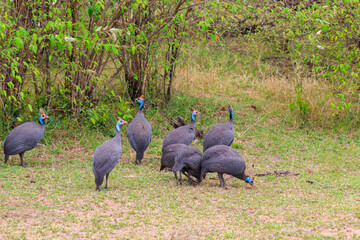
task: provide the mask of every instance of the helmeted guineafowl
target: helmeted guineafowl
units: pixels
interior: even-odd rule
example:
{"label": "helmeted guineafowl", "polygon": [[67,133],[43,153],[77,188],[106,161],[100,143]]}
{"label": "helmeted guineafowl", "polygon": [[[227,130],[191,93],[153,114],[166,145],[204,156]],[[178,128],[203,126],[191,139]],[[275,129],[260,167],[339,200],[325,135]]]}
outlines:
{"label": "helmeted guineafowl", "polygon": [[220,187],[225,187],[225,182],[223,176],[224,173],[231,175],[248,183],[253,184],[253,179],[249,176],[245,174],[246,165],[243,159],[238,152],[230,147],[223,145],[216,145],[206,150],[203,156],[201,163],[201,175],[200,179],[202,180],[205,176],[207,172],[217,172],[219,179],[220,183]]}
{"label": "helmeted guineafowl", "polygon": [[193,180],[189,176],[194,176],[200,183],[201,169],[202,152],[196,147],[192,146],[185,146],[179,150],[178,153],[175,158],[175,162],[174,165],[172,169],[174,173],[179,172],[180,170],[180,175],[179,179],[181,186],[182,184],[182,180],[181,173],[183,173],[188,177],[190,182]]}
{"label": "helmeted guineafowl", "polygon": [[6,137],[4,141],[4,146],[5,162],[6,164],[9,158],[9,155],[14,155],[19,154],[20,156],[21,162],[20,166],[27,167],[24,163],[23,158],[25,152],[34,148],[40,141],[43,138],[45,130],[45,119],[49,117],[47,116],[42,109],[40,109],[40,115],[38,120],[39,124],[34,122],[27,122],[20,125],[16,127],[12,130],[10,132]]}
{"label": "helmeted guineafowl", "polygon": [[121,155],[121,135],[120,131],[123,124],[128,123],[119,117],[119,119],[116,124],[116,135],[111,140],[107,140],[98,147],[96,149],[94,153],[92,164],[94,174],[95,178],[96,190],[101,191],[100,187],[103,182],[105,175],[106,177],[106,182],[105,189],[107,189],[108,178],[111,171],[115,167],[119,160]]}
{"label": "helmeted guineafowl", "polygon": [[198,117],[199,113],[199,112],[194,109],[191,115],[191,121],[189,125],[179,127],[173,130],[164,138],[162,150],[163,150],[168,146],[172,144],[179,143],[185,144],[186,145],[190,145],[192,142],[194,138],[195,134],[195,120],[197,115]]}
{"label": "helmeted guineafowl", "polygon": [[216,145],[224,145],[229,146],[233,143],[234,137],[233,116],[233,109],[230,104],[228,108],[229,116],[229,121],[225,123],[219,123],[214,125],[206,134],[204,138],[203,145],[203,152],[204,152],[209,148]]}
{"label": "helmeted guineafowl", "polygon": [[141,161],[143,158],[144,153],[147,148],[151,142],[152,132],[151,126],[144,116],[143,110],[144,104],[144,96],[141,96],[135,100],[140,104],[139,110],[134,118],[129,125],[127,133],[128,139],[132,147],[136,152],[136,157],[135,164],[141,164]]}
{"label": "helmeted guineafowl", "polygon": [[[176,157],[180,149],[187,146],[187,145],[180,143],[178,144],[172,144],[168,146],[163,150],[161,158],[161,165],[160,170],[161,172],[164,168],[168,168],[172,169],[174,165],[175,161],[175,157]],[[174,174],[176,179],[177,179],[177,176],[175,172]]]}

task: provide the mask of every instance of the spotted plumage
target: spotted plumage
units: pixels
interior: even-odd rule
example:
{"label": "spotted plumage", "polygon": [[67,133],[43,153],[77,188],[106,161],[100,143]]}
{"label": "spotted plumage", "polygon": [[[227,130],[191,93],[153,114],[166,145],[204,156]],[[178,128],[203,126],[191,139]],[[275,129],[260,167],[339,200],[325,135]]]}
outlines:
{"label": "spotted plumage", "polygon": [[233,142],[234,138],[233,109],[229,104],[228,110],[229,114],[229,121],[225,123],[219,123],[214,125],[206,134],[204,138],[203,145],[203,152],[204,152],[209,148],[216,145],[223,145],[230,146]]}
{"label": "spotted plumage", "polygon": [[40,111],[40,115],[38,119],[38,123],[32,122],[27,122],[20,125],[13,129],[6,137],[4,141],[4,145],[5,163],[7,163],[10,155],[14,155],[19,154],[20,156],[21,162],[20,166],[26,167],[23,160],[24,153],[32,149],[40,142],[44,135],[45,129],[45,121],[48,117],[41,108]]}
{"label": "spotted plumage", "polygon": [[178,143],[189,145],[191,144],[194,138],[195,134],[195,121],[196,117],[200,114],[197,110],[194,109],[191,115],[191,121],[189,125],[179,127],[175,129],[168,134],[163,141],[163,145],[162,150],[164,150],[167,146]]}
{"label": "spotted plumage", "polygon": [[197,147],[191,146],[186,146],[185,144],[185,146],[181,148],[175,158],[174,166],[172,167],[173,173],[180,172],[180,179],[179,177],[180,184],[182,184],[182,180],[181,173],[182,173],[188,177],[191,182],[191,180],[190,176],[191,176],[195,177],[200,183],[201,167],[202,154],[201,152]]}
{"label": "spotted plumage", "polygon": [[144,102],[144,97],[142,96],[136,99],[136,100],[140,105],[139,110],[134,118],[129,125],[127,133],[128,139],[132,147],[136,152],[136,158],[135,163],[140,165],[143,158],[144,153],[151,141],[152,135],[152,131],[151,126],[147,120],[146,119],[143,112]]}
{"label": "spotted plumage", "polygon": [[223,176],[224,173],[231,175],[248,183],[253,184],[253,179],[249,176],[245,174],[246,165],[245,162],[238,152],[230,147],[223,145],[216,145],[206,150],[203,155],[201,163],[201,181],[205,177],[207,172],[217,172],[219,179],[220,183],[220,187],[225,187],[225,182]]}
{"label": "spotted plumage", "polygon": [[105,175],[106,177],[106,182],[105,189],[109,188],[108,187],[108,178],[110,173],[119,161],[121,154],[121,135],[120,130],[122,125],[128,123],[120,118],[119,119],[116,124],[116,135],[111,140],[107,140],[98,147],[95,150],[92,163],[93,171],[95,178],[96,190],[101,190],[100,187],[102,185]]}

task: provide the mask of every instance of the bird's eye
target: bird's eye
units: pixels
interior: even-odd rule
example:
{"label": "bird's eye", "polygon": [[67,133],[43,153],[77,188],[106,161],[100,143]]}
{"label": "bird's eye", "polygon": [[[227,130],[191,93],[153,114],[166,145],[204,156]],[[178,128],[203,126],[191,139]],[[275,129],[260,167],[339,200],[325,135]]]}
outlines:
{"label": "bird's eye", "polygon": [[43,119],[45,116],[46,115],[42,115]]}

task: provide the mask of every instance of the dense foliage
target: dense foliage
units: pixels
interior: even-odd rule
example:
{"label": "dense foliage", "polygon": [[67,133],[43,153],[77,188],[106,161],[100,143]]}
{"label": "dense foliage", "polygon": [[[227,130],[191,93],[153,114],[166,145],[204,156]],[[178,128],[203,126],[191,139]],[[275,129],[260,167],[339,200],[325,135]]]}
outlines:
{"label": "dense foliage", "polygon": [[199,19],[206,19],[206,12],[198,7],[208,5],[186,0],[176,1],[103,1],[92,1],[86,2],[74,0],[61,1],[21,0],[2,3],[1,9],[4,13],[0,23],[1,29],[1,80],[2,90],[0,95],[4,114],[0,119],[4,122],[15,121],[15,117],[21,116],[21,111],[44,107],[58,113],[71,113],[78,116],[99,104],[108,91],[109,87],[120,84],[119,78],[124,79],[126,83],[126,91],[131,100],[148,90],[169,100],[171,95],[171,87],[180,50],[190,33],[194,38],[199,33],[204,33],[207,29],[198,27],[205,24]]}
{"label": "dense foliage", "polygon": [[[281,0],[253,1],[237,0],[225,1],[179,0],[175,1],[153,0],[98,1],[58,0],[47,1],[37,0],[1,1],[0,9],[3,13],[0,22],[0,69],[1,85],[0,98],[1,110],[0,119],[3,129],[7,129],[29,112],[42,107],[51,112],[53,116],[71,115],[88,119],[90,123],[95,124],[107,117],[110,109],[109,102],[123,115],[129,112],[126,107],[119,109],[118,105],[127,106],[125,99],[133,99],[141,94],[146,94],[169,102],[176,69],[180,61],[185,61],[195,54],[200,54],[202,48],[210,42],[224,50],[228,43],[234,40],[247,43],[245,54],[252,55],[258,47],[266,49],[266,56],[261,56],[261,60],[270,64],[276,62],[281,74],[300,78],[311,77],[328,82],[339,101],[334,102],[328,107],[347,114],[351,121],[358,113],[358,89],[360,36],[359,1],[355,0],[330,1],[299,1]],[[302,96],[302,85],[300,80],[293,100],[289,106],[292,111],[298,112],[302,118],[306,118],[312,108]],[[252,66],[250,74],[274,75],[273,70],[267,71],[257,66]],[[227,48],[231,53],[243,57],[233,48]]]}

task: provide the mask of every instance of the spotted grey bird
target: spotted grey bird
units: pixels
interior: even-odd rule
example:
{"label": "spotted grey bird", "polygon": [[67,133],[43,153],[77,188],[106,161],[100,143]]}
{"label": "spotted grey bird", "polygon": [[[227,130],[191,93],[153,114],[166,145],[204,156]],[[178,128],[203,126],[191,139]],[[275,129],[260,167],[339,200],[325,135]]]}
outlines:
{"label": "spotted grey bird", "polygon": [[164,138],[162,150],[164,151],[165,148],[170,145],[180,143],[187,145],[191,144],[194,138],[195,134],[195,121],[196,117],[200,114],[197,110],[194,109],[191,115],[191,121],[189,125],[179,127],[173,130]]}
{"label": "spotted grey bird", "polygon": [[192,180],[190,176],[192,176],[196,178],[198,182],[200,182],[201,168],[202,153],[201,152],[197,147],[191,146],[186,146],[186,145],[179,150],[177,156],[176,154],[174,165],[172,169],[174,173],[179,172],[180,172],[180,174],[179,181],[182,186],[182,178],[181,173],[182,173],[187,176],[190,182],[192,182]]}
{"label": "spotted grey bird", "polygon": [[106,177],[106,182],[105,189],[109,188],[108,187],[108,178],[110,173],[119,161],[121,154],[121,135],[120,131],[122,125],[128,123],[123,120],[119,116],[119,118],[116,124],[116,135],[111,140],[107,140],[98,147],[96,149],[94,153],[92,164],[94,174],[95,178],[96,190],[101,191],[100,187],[103,182],[105,175]]}
{"label": "spotted grey bird", "polygon": [[229,103],[228,111],[229,113],[229,121],[225,123],[219,123],[214,125],[206,134],[204,138],[203,145],[203,152],[204,152],[209,148],[216,145],[223,145],[230,146],[233,142],[234,138],[233,115],[233,109]]}
{"label": "spotted grey bird", "polygon": [[38,123],[34,122],[26,122],[16,127],[12,130],[10,132],[6,137],[4,141],[4,145],[5,163],[7,163],[10,155],[14,155],[19,154],[21,161],[20,167],[21,166],[25,168],[26,166],[23,161],[24,153],[29,150],[33,149],[40,141],[43,138],[45,130],[45,121],[48,117],[41,108],[40,110],[40,115],[38,119]]}
{"label": "spotted grey bird", "polygon": [[224,173],[231,175],[248,183],[253,185],[253,179],[245,173],[246,166],[245,162],[238,152],[230,147],[223,145],[217,145],[208,149],[204,152],[203,157],[201,163],[201,174],[200,179],[202,180],[208,172],[214,172],[218,173],[218,176],[220,183],[219,187],[225,187],[225,182],[223,176]]}
{"label": "spotted grey bird", "polygon": [[152,135],[152,131],[151,126],[147,120],[146,119],[143,112],[144,102],[144,97],[143,95],[136,99],[136,100],[140,105],[139,109],[135,117],[131,122],[129,125],[127,133],[128,139],[132,147],[136,152],[136,157],[135,164],[141,164],[141,160],[143,159],[144,153],[151,141]]}

